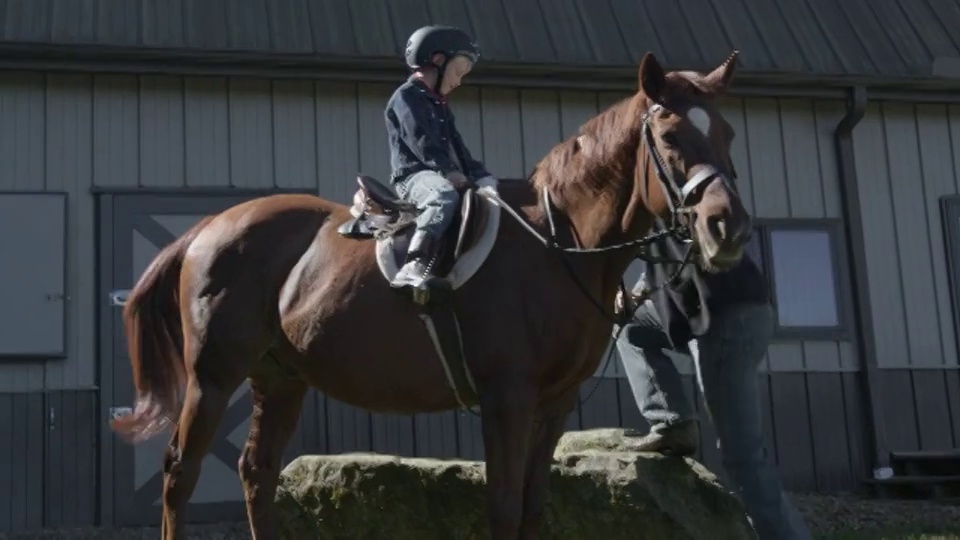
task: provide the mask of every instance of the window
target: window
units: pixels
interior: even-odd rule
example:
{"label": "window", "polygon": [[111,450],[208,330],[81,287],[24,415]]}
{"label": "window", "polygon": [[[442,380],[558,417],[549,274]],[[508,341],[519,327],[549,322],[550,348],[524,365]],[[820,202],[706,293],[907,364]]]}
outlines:
{"label": "window", "polygon": [[835,339],[845,333],[847,317],[844,311],[845,303],[840,296],[840,281],[842,262],[840,244],[840,220],[758,220],[755,234],[747,250],[747,255],[753,259],[767,278],[777,317],[778,335],[784,337]]}

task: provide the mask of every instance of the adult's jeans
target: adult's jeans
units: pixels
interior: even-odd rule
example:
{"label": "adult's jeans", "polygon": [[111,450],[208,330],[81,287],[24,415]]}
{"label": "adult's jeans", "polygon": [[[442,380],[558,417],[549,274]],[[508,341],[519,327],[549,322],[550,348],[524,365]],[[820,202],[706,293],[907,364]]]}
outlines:
{"label": "adult's jeans", "polygon": [[[764,355],[773,331],[773,310],[768,304],[735,304],[711,313],[711,324],[706,334],[691,342],[690,350],[696,367],[697,381],[718,436],[723,465],[761,540],[811,539],[811,535],[801,516],[784,493],[778,473],[768,458],[763,433],[757,368]],[[647,301],[636,312],[638,320],[624,327],[616,345],[640,411],[655,431],[682,421],[696,419],[693,407],[684,394],[681,377],[671,358],[663,352],[670,344],[651,301]]]}

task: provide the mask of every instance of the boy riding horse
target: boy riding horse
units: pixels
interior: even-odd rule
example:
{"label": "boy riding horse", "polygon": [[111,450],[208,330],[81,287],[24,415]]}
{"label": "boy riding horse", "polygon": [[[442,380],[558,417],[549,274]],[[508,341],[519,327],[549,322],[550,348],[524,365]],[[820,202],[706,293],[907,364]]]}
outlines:
{"label": "boy riding horse", "polygon": [[402,199],[414,203],[420,212],[416,222],[417,229],[410,242],[406,262],[390,284],[393,288],[421,287],[431,276],[439,254],[439,241],[451,224],[460,199],[460,193],[478,180],[491,176],[482,163],[472,157],[456,127],[445,97],[457,88],[479,58],[479,47],[468,34],[454,27],[435,25],[419,28],[408,39],[405,55],[406,64],[414,72],[389,98],[385,111],[392,170],[391,181]]}

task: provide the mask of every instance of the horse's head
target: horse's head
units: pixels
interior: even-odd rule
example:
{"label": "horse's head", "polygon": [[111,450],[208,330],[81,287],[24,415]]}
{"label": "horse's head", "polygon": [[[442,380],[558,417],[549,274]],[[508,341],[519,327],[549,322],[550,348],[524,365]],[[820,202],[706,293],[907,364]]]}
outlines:
{"label": "horse's head", "polygon": [[644,56],[639,67],[639,90],[631,100],[640,128],[632,195],[624,219],[635,217],[639,204],[665,221],[667,226],[680,225],[686,229],[698,251],[700,267],[708,271],[728,269],[738,263],[752,231],[751,220],[730,180],[736,177],[729,150],[735,132],[717,109],[716,97],[724,93],[734,74],[737,52],[733,53],[723,64],[707,74],[688,71],[666,72],[650,52]]}

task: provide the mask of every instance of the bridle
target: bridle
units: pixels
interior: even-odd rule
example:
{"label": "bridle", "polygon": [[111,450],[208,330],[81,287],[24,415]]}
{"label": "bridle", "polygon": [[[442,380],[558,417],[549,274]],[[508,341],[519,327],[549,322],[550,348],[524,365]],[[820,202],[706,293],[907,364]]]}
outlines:
{"label": "bridle", "polygon": [[[590,300],[602,316],[618,326],[614,341],[618,339],[626,324],[635,318],[635,312],[644,301],[638,301],[634,310],[624,309],[622,316],[608,313],[601,303],[588,291],[567,258],[566,254],[587,254],[613,252],[642,246],[646,247],[662,239],[671,237],[688,246],[682,259],[656,256],[648,252],[641,252],[636,258],[654,263],[677,263],[677,267],[663,283],[645,291],[641,296],[645,300],[661,289],[674,283],[691,260],[696,248],[690,232],[690,216],[703,188],[713,180],[719,178],[729,187],[731,180],[716,167],[704,166],[695,175],[679,183],[657,148],[652,126],[653,116],[664,108],[661,104],[655,103],[642,113],[641,142],[647,149],[644,159],[652,159],[657,180],[664,192],[670,211],[670,225],[665,224],[658,216],[655,221],[654,231],[643,237],[612,245],[594,248],[563,247],[559,244],[553,212],[554,208],[548,188],[544,186],[541,191],[541,197],[549,227],[549,234],[545,237],[535,229],[515,210],[494,194],[493,198],[500,206],[548,249],[557,253],[563,265],[584,296]],[[621,277],[620,290],[626,306],[627,290]],[[592,390],[580,400],[581,404],[590,398],[599,385],[599,380]],[[645,184],[649,190],[649,167],[644,166]],[[612,359],[613,351],[611,347],[604,370]],[[648,191],[645,196],[648,201],[650,195]]]}
{"label": "bridle", "polygon": [[[672,237],[689,247],[682,259],[656,256],[648,252],[641,252],[636,258],[654,263],[678,263],[679,265],[666,282],[648,291],[647,295],[674,282],[690,262],[695,249],[690,232],[690,217],[702,187],[718,177],[728,184],[727,176],[714,166],[704,166],[692,177],[679,183],[658,150],[652,128],[653,115],[664,108],[661,104],[655,103],[642,113],[641,142],[647,148],[646,159],[652,159],[657,180],[663,190],[671,213],[669,226],[657,217],[653,232],[643,237],[607,246],[592,248],[564,247],[559,244],[553,212],[555,208],[547,186],[542,187],[541,197],[549,226],[549,234],[545,237],[522,218],[517,211],[495,196],[496,202],[511,216],[551,251],[557,252],[567,270],[581,291],[605,318],[621,326],[627,321],[610,314],[585,287],[564,255],[569,254],[588,254],[620,251],[641,246],[648,246],[664,238]],[[622,294],[626,293],[622,279],[620,285]],[[643,167],[644,174],[649,176],[649,167]],[[649,186],[649,181],[644,181],[645,186]],[[649,200],[649,191],[645,196]]]}

